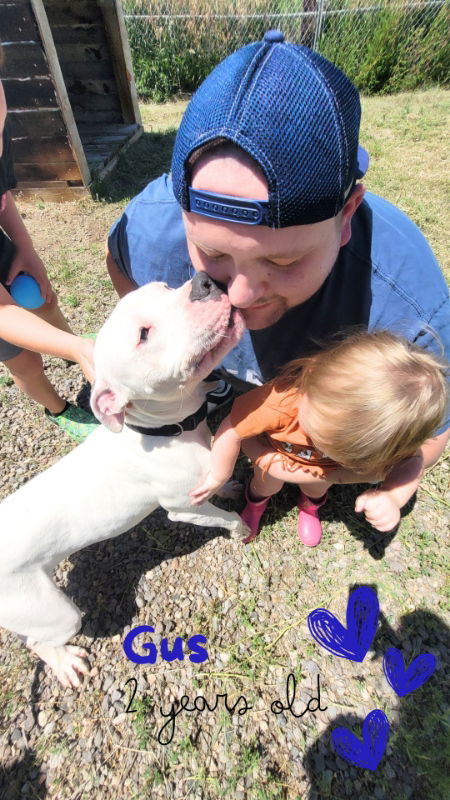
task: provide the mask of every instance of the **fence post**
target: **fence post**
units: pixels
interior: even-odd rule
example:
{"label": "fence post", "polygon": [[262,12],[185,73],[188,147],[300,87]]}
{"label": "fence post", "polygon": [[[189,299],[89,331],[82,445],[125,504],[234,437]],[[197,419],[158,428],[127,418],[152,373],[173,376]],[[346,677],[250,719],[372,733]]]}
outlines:
{"label": "fence post", "polygon": [[301,17],[301,24],[300,43],[305,46],[313,48],[315,18],[314,13],[316,12],[317,0],[303,0],[302,6],[303,10]]}
{"label": "fence post", "polygon": [[320,41],[325,14],[326,8],[326,0],[318,0],[317,5],[317,11],[315,19],[314,38],[312,48],[315,50],[317,50]]}

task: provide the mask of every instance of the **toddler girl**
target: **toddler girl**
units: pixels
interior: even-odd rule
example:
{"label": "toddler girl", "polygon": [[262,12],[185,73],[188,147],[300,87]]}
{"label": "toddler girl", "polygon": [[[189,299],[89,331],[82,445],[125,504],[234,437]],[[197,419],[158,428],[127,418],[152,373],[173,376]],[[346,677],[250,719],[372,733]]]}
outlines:
{"label": "toddler girl", "polygon": [[[253,464],[254,472],[246,491],[247,504],[241,515],[251,532],[244,542],[250,541],[258,535],[261,518],[272,495],[278,492],[285,482],[297,484],[300,488],[298,526],[298,536],[306,546],[316,546],[323,534],[317,510],[325,503],[328,488],[335,483],[381,482],[380,486],[364,491],[356,500],[355,511],[364,512],[367,521],[381,532],[391,531],[399,523],[401,509],[416,491],[425,464],[420,448],[442,423],[447,405],[447,366],[429,353],[387,331],[354,334],[311,357],[296,360],[287,365],[280,377],[237,398],[228,417],[221,424],[214,439],[210,471],[203,483],[191,492],[194,504],[201,504],[230,478],[241,447]],[[389,480],[389,472],[402,461],[402,480]]]}

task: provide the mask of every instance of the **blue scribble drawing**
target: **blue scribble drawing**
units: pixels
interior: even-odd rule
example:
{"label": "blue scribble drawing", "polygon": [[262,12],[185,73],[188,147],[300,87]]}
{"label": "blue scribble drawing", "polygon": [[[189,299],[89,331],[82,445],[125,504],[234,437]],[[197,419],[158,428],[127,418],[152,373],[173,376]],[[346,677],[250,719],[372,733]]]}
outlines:
{"label": "blue scribble drawing", "polygon": [[387,680],[389,684],[399,697],[403,697],[418,688],[426,682],[436,669],[436,660],[435,656],[429,653],[421,654],[414,659],[406,670],[405,667],[403,656],[400,650],[396,648],[391,648],[384,653],[383,662],[383,669]]}
{"label": "blue scribble drawing", "polygon": [[308,627],[312,636],[319,644],[330,652],[337,656],[359,662],[363,661],[373,640],[378,623],[379,611],[379,603],[375,591],[368,587],[361,587],[354,590],[349,597],[346,616],[347,628],[342,625],[332,612],[321,608],[312,611],[308,616]]}
{"label": "blue scribble drawing", "polygon": [[384,754],[389,737],[390,729],[388,720],[383,711],[376,709],[368,714],[364,721],[362,729],[363,740],[361,740],[345,727],[340,727],[333,730],[331,737],[333,748],[338,755],[350,763],[366,769],[376,770]]}

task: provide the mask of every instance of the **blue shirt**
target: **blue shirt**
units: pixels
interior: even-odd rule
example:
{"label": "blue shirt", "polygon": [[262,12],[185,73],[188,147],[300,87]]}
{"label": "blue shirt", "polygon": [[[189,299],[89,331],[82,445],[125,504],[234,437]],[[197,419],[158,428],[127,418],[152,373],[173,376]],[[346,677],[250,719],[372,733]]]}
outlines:
{"label": "blue shirt", "polygon": [[[241,341],[222,362],[222,368],[233,377],[248,384],[261,384],[274,377],[282,365],[295,358],[311,354],[322,346],[337,332],[357,327],[370,330],[387,329],[450,360],[450,302],[448,288],[430,247],[417,226],[395,206],[371,193],[366,193],[365,198],[353,217],[351,241],[341,249],[331,273],[317,292],[305,302],[291,309],[274,325],[260,331],[247,331]],[[170,176],[164,175],[151,183],[129,203],[123,214],[112,226],[109,236],[109,249],[119,269],[139,287],[150,281],[161,281],[176,289],[195,273],[188,254],[180,207],[173,194]],[[438,430],[438,434],[450,427],[450,418]]]}

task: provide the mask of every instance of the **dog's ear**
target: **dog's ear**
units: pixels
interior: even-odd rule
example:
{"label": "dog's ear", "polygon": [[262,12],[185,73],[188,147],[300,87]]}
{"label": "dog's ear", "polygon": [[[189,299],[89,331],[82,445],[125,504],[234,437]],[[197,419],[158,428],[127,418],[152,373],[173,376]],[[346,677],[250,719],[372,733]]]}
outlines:
{"label": "dog's ear", "polygon": [[92,389],[90,402],[92,410],[97,419],[110,430],[117,433],[121,431],[124,423],[124,410],[128,400],[120,391],[115,391],[112,387],[101,380],[96,380]]}

